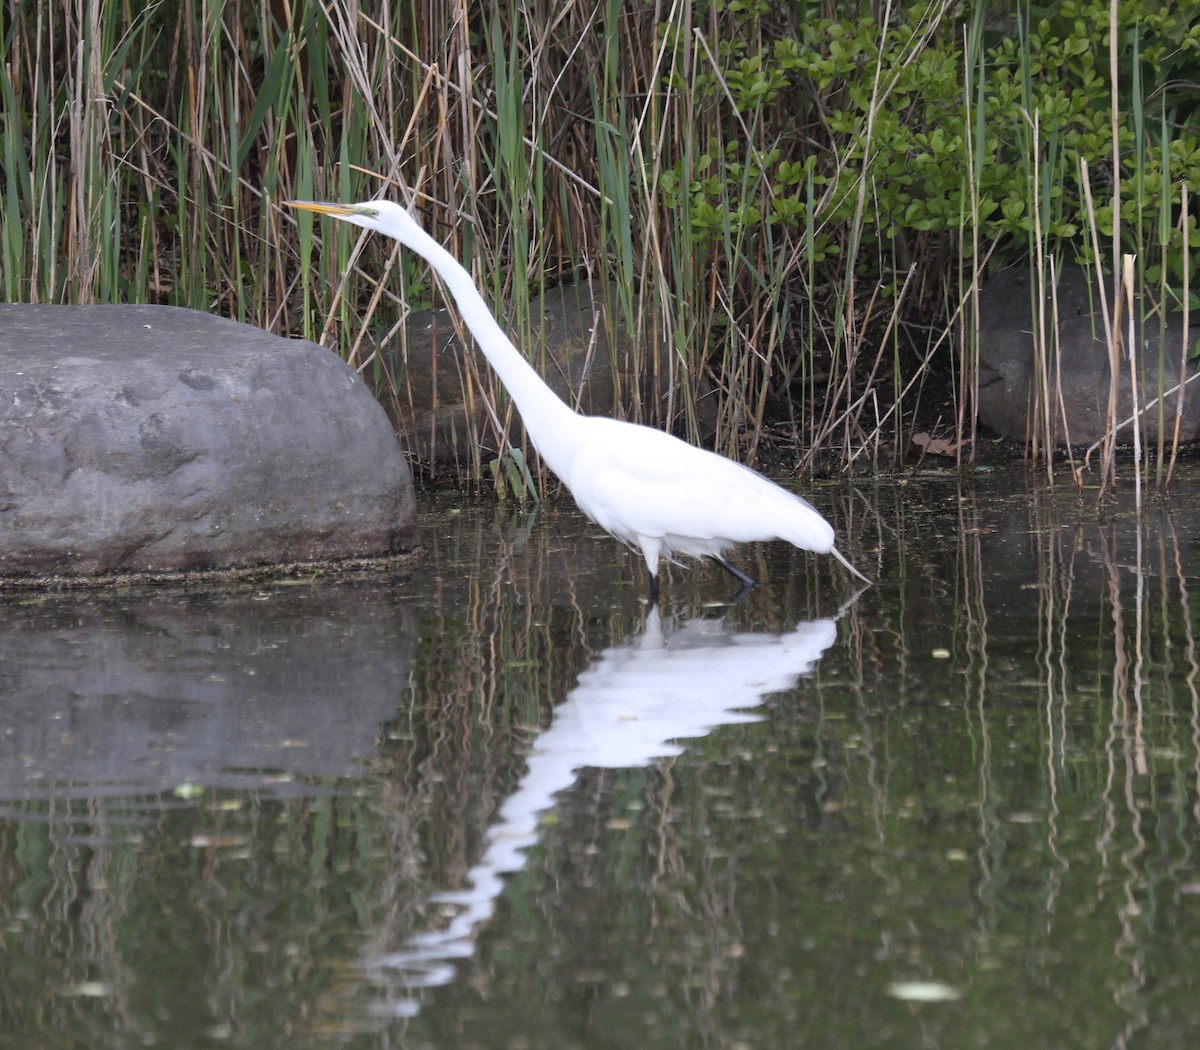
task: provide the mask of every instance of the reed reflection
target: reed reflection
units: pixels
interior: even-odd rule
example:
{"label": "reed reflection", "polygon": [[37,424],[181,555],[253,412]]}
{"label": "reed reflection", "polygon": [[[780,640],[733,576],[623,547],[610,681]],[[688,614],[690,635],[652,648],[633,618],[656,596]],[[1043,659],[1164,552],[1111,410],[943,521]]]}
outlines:
{"label": "reed reflection", "polygon": [[469,870],[464,889],[434,894],[434,903],[459,909],[444,927],[413,935],[401,949],[369,959],[364,966],[394,997],[375,1005],[378,1012],[392,1016],[414,1016],[421,1004],[409,991],[443,985],[455,978],[454,961],[474,955],[477,932],[492,916],[508,876],[524,868],[528,850],[538,843],[543,814],[553,806],[556,795],[571,788],[583,768],[632,768],[683,753],[680,741],[704,736],[719,726],[756,721],[762,717],[751,710],[771,694],[789,688],[812,669],[837,636],[834,619],[806,621],[787,633],[740,632],[718,619],[691,619],[675,624],[651,608],[641,633],[624,644],[606,650],[579,676],[577,685],[555,710],[553,723],[534,740],[524,776],[499,808],[479,861]]}
{"label": "reed reflection", "polygon": [[[1027,508],[992,530],[999,538],[964,535],[962,596],[973,639],[967,680],[975,684],[974,729],[980,740],[980,898],[991,911],[1012,895],[1005,888],[1018,859],[1011,843],[1014,822],[1042,828],[1041,911],[1046,942],[1054,943],[1073,927],[1072,913],[1085,908],[1107,918],[1113,965],[1107,980],[1115,1013],[1110,1045],[1127,1046],[1152,1028],[1156,958],[1171,940],[1154,920],[1161,902],[1189,889],[1176,878],[1189,866],[1200,817],[1200,702],[1198,664],[1188,585],[1197,570],[1190,534],[1181,547],[1177,523],[1197,501],[1195,487],[1182,484],[1171,502],[1137,511],[1124,500],[1081,509],[1074,498],[1041,486],[1031,488]],[[993,740],[1011,749],[1020,723],[1013,719],[1013,686],[995,660],[1011,661],[1019,632],[1037,647],[1025,667],[1039,707],[1038,734],[1028,733],[1042,770],[1021,811],[1012,808],[1013,770],[996,763]],[[998,909],[988,923],[1001,925]],[[1022,610],[1021,593],[1033,599]],[[1012,556],[1019,542],[1026,556]]]}

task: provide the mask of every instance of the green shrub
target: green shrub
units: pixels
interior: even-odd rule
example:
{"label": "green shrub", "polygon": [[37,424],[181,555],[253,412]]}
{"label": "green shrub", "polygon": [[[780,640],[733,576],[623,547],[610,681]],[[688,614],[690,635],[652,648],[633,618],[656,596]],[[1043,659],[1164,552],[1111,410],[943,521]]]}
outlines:
{"label": "green shrub", "polygon": [[[676,205],[685,188],[691,199],[692,237],[701,244],[718,236],[724,222],[738,226],[760,222],[802,227],[816,196],[814,259],[837,253],[856,221],[866,270],[872,259],[910,258],[915,237],[930,234],[956,236],[976,222],[985,245],[999,242],[998,261],[1012,264],[1041,246],[1069,261],[1092,263],[1080,161],[1089,165],[1097,228],[1104,239],[1113,237],[1113,187],[1119,182],[1123,250],[1156,256],[1144,269],[1147,281],[1180,287],[1183,267],[1179,186],[1200,184],[1199,87],[1192,72],[1200,55],[1200,1],[1186,0],[1167,9],[1153,0],[1127,0],[1119,6],[1119,130],[1115,163],[1109,75],[1109,4],[1103,0],[1071,0],[1004,12],[982,2],[944,19],[924,5],[911,5],[886,27],[871,16],[801,21],[792,34],[765,41],[764,21],[776,13],[763,4],[739,6],[733,16],[737,25],[719,51],[720,73],[696,78],[691,87],[727,107],[734,122],[763,123],[765,107],[778,107],[773,149],[746,151],[737,140],[705,150],[686,174],[681,160],[662,179],[669,204]],[[763,200],[747,202],[737,190],[746,183],[763,186]]]}

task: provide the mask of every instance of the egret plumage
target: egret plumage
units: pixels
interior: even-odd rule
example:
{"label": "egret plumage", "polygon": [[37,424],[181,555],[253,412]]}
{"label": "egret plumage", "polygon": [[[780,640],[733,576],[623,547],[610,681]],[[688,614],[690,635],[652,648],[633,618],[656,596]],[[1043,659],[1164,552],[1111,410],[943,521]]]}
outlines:
{"label": "egret plumage", "polygon": [[626,421],[578,414],[552,391],[502,330],[468,272],[396,202],[377,200],[350,204],[287,200],[287,206],[330,216],[395,239],[425,259],[442,278],[475,341],[503,383],[521,415],[529,439],[548,466],[570,490],[583,513],[615,537],[641,552],[650,574],[652,601],[658,599],[660,561],[680,555],[711,558],[748,588],[756,582],[724,559],[724,554],[738,543],[782,539],[801,549],[834,556],[854,575],[869,582],[836,548],[833,528],[811,504],[742,464],[690,444],[660,430]]}

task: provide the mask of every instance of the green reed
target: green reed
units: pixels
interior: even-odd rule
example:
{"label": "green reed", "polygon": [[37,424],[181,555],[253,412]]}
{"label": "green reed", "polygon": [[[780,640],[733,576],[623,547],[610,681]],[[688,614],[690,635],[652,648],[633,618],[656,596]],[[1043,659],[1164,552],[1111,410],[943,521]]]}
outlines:
{"label": "green reed", "polygon": [[[1122,253],[1134,254],[1142,324],[1166,323],[1159,305],[1187,305],[1182,195],[1194,133],[1191,97],[1163,86],[1180,82],[1161,42],[1188,13],[1148,13],[1146,29],[1114,21],[1113,68],[1130,83],[1110,86],[1097,66],[1088,111],[1111,114],[1109,145],[1062,117],[1071,67],[1042,46],[1046,28],[1018,4],[885,5],[875,19],[848,17],[815,0],[783,9],[685,0],[667,10],[569,0],[546,22],[519,0],[495,0],[479,10],[439,0],[423,5],[251,5],[244,0],[110,4],[80,1],[65,8],[9,4],[0,14],[0,287],[9,301],[165,303],[202,309],[334,346],[376,390],[402,431],[418,426],[409,364],[422,345],[406,325],[411,313],[444,301],[424,264],[379,238],[281,209],[284,198],[361,199],[380,194],[412,202],[431,232],[468,266],[539,369],[551,367],[532,302],[548,288],[591,275],[601,293],[616,412],[752,460],[766,442],[800,468],[902,458],[932,390],[948,390],[955,418],[944,421],[960,457],[974,455],[978,289],[997,265],[1029,265],[1040,294],[1060,267],[1083,257],[1113,297]],[[518,422],[492,374],[468,354],[457,362],[459,393],[439,383],[440,398],[463,403],[462,425],[441,438],[457,447],[460,483],[488,478],[484,449],[522,451]],[[1054,317],[1041,319],[1038,451],[1050,457],[1055,443]],[[1117,172],[1085,204],[1079,158]]]}

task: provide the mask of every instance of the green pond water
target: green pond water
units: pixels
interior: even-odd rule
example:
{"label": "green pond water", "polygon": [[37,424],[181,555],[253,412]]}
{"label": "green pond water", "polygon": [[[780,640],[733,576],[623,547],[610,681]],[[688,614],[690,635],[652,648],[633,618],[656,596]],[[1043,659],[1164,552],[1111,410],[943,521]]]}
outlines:
{"label": "green pond water", "polygon": [[1007,468],[971,480],[929,472],[810,493],[838,528],[841,549],[878,584],[860,593],[837,564],[778,545],[741,548],[737,562],[765,585],[731,606],[732,582],[718,568],[670,569],[660,617],[646,606],[644,567],[562,501],[530,513],[440,495],[423,503],[421,553],[390,571],[230,586],[0,595],[0,1046],[17,1048],[234,1047],[576,1048],[1193,1047],[1200,1032],[1200,669],[1194,592],[1200,592],[1200,474],[1191,463],[1166,502],[1151,498],[1139,520],[1127,484],[1113,501]]}

